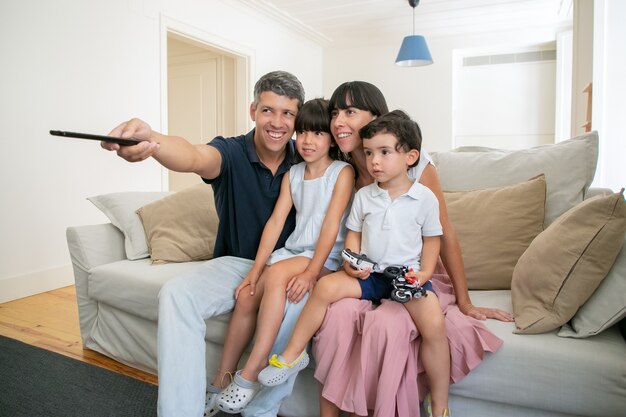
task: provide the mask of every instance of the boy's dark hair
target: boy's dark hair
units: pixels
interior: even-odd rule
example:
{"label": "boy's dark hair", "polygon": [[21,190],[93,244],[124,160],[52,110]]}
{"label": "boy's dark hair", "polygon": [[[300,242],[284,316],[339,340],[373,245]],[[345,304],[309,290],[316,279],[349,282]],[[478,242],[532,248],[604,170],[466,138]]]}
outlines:
{"label": "boy's dark hair", "polygon": [[264,92],[269,91],[281,96],[285,96],[291,99],[298,99],[298,109],[300,109],[304,102],[304,89],[300,81],[291,73],[284,71],[273,71],[262,76],[256,83],[254,89],[254,107],[259,103],[261,94]]}
{"label": "boy's dark hair", "polygon": [[329,107],[331,112],[337,109],[345,109],[349,107],[354,107],[363,110],[369,111],[375,116],[381,116],[389,111],[383,93],[374,85],[364,81],[350,81],[342,84],[335,89],[329,101]]}
{"label": "boy's dark hair", "polygon": [[[330,124],[329,101],[322,98],[315,98],[304,103],[303,105],[296,115],[295,124],[295,132],[297,133],[306,131],[315,132],[323,132],[328,133],[334,146],[331,147],[329,151],[329,156],[335,160],[339,159],[339,150],[337,146],[330,130]],[[302,161],[301,157],[298,154],[298,162]]]}
{"label": "boy's dark hair", "polygon": [[[397,139],[396,150],[403,150],[408,153],[412,148],[421,153],[422,134],[418,124],[414,121],[402,110],[394,110],[375,119],[359,130],[359,135],[363,140],[371,138],[378,134],[385,133],[389,133]],[[409,167],[414,167],[419,162],[419,157],[416,162]]]}

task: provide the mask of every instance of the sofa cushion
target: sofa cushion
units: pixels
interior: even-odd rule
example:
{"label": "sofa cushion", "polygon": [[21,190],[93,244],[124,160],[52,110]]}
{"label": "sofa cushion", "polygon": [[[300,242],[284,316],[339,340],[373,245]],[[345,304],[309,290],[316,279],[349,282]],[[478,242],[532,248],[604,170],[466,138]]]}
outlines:
{"label": "sofa cushion", "polygon": [[594,177],[598,153],[598,137],[596,131],[552,145],[545,145],[523,150],[512,151],[480,147],[461,147],[452,151],[433,153],[431,155],[437,168],[443,191],[463,191],[516,184],[543,173],[546,178],[547,189],[545,223],[546,227],[562,214],[582,201]]}
{"label": "sofa cushion", "polygon": [[619,322],[621,320],[626,317],[626,235],[622,247],[610,271],[593,294],[577,312],[569,324],[565,324],[558,333],[559,336],[564,337],[584,338],[597,334]]}
{"label": "sofa cushion", "polygon": [[626,230],[626,204],[622,192],[603,197],[599,196],[585,201],[561,216],[535,239],[520,258],[513,272],[512,288],[512,300],[517,332],[522,333],[540,333],[553,330],[569,321],[595,290],[611,268],[621,248]]}
{"label": "sofa cushion", "polygon": [[95,300],[149,320],[156,321],[158,314],[158,294],[163,284],[171,278],[182,275],[193,270],[204,262],[197,262],[175,263],[155,265],[148,259],[142,259],[133,261],[125,260],[102,265],[92,268],[89,272],[88,296]]}
{"label": "sofa cushion", "polygon": [[526,182],[516,185],[472,191],[444,193],[449,217],[458,236],[464,261],[468,285],[469,289],[510,289],[513,270],[519,258],[533,240],[543,229],[546,186],[545,176],[541,175]]}
{"label": "sofa cushion", "polygon": [[149,256],[148,248],[142,223],[139,217],[136,213],[136,210],[145,205],[162,198],[168,194],[167,192],[121,192],[96,196],[88,198],[92,203],[106,215],[114,226],[115,226],[124,234],[126,255],[128,259],[133,260],[145,258]]}
{"label": "sofa cushion", "polygon": [[[626,343],[614,326],[601,334],[584,339],[569,339],[557,337],[556,331],[533,335],[512,333],[515,324],[493,320],[488,320],[482,323],[504,342],[496,353],[487,353],[479,367],[470,373],[461,381],[450,386],[450,394],[454,395],[521,406],[534,410],[541,415],[548,415],[537,410],[551,411],[559,415],[583,415],[587,416],[622,415],[626,388]],[[511,311],[511,294],[506,290],[470,291],[473,304]]]}
{"label": "sofa cushion", "polygon": [[214,203],[213,192],[211,186],[204,184],[197,184],[142,207],[137,212],[141,219],[147,240],[150,256],[154,263],[175,262],[184,262],[211,259],[217,234],[218,220]]}

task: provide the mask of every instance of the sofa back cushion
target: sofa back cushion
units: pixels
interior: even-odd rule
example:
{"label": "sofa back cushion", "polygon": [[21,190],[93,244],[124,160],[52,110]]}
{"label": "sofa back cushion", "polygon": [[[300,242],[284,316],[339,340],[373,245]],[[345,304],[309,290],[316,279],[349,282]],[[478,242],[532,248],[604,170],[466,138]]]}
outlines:
{"label": "sofa back cushion", "polygon": [[119,192],[91,197],[87,199],[91,202],[107,216],[113,225],[116,227],[124,234],[126,255],[129,260],[135,260],[149,257],[149,252],[142,223],[140,218],[136,212],[136,210],[145,205],[160,199],[168,195],[168,192]]}
{"label": "sofa back cushion", "polygon": [[523,150],[504,150],[480,147],[462,147],[451,151],[430,153],[437,168],[443,191],[463,191],[494,187],[499,187],[516,184],[541,174],[545,174],[547,192],[546,197],[545,228],[559,216],[582,201],[594,177],[598,155],[598,136],[596,132],[590,133],[552,145],[545,145]]}
{"label": "sofa back cushion", "polygon": [[198,184],[177,192],[140,208],[137,212],[141,219],[144,228],[150,255],[153,263],[176,262],[185,262],[210,259],[213,254],[218,226],[218,220],[215,208],[212,187],[206,184]]}
{"label": "sofa back cushion", "polygon": [[459,240],[463,257],[468,285],[469,289],[509,289],[514,268],[519,258],[537,235],[543,231],[544,212],[546,189],[545,177],[542,175],[517,185],[462,192],[444,192],[448,214]]}
{"label": "sofa back cushion", "polygon": [[519,260],[513,273],[511,293],[517,333],[541,333],[556,329],[570,320],[596,289],[608,273],[621,249],[626,231],[626,205],[622,191],[605,197],[599,196],[585,201],[561,216],[535,239]]}
{"label": "sofa back cushion", "polygon": [[626,234],[621,250],[611,269],[600,285],[587,301],[577,312],[569,324],[565,324],[557,334],[562,337],[584,338],[598,334],[626,318]]}

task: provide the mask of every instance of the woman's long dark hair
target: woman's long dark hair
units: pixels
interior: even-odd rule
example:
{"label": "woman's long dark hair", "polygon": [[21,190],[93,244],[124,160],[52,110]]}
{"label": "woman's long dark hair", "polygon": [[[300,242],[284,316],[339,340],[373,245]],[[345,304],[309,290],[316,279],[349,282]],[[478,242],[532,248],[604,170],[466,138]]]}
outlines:
{"label": "woman's long dark hair", "polygon": [[364,81],[350,81],[342,84],[335,89],[329,101],[329,108],[331,112],[337,109],[345,109],[349,107],[354,107],[361,110],[365,110],[370,112],[375,116],[381,116],[389,111],[383,93],[374,85]]}

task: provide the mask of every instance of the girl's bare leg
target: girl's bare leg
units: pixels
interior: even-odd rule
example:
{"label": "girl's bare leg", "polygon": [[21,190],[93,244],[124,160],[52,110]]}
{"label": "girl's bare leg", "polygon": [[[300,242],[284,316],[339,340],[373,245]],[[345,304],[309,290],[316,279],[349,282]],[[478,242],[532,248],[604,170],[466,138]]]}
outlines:
{"label": "girl's bare leg", "polygon": [[[258,282],[255,294],[251,296],[248,291],[241,291],[235,305],[232,317],[230,321],[225,340],[224,347],[218,370],[212,381],[212,385],[216,387],[223,388],[229,384],[233,375],[237,368],[237,365],[245,349],[255,333],[257,313],[264,293],[264,281],[262,276]],[[231,378],[225,378],[229,373]]]}
{"label": "girl's bare leg", "polygon": [[420,352],[420,357],[428,377],[431,390],[433,416],[437,416],[442,414],[448,403],[448,397],[450,374],[450,358],[449,347],[445,327],[445,320],[438,299],[434,293],[428,292],[429,296],[411,300],[404,305],[411,316],[422,337]]}
{"label": "girl's bare leg", "polygon": [[341,410],[333,403],[325,398],[321,394],[322,386],[320,383],[320,393],[319,397],[320,411],[320,417],[339,417]]}
{"label": "girl's bare leg", "polygon": [[294,257],[266,267],[263,272],[264,294],[260,304],[258,315],[256,337],[254,346],[241,374],[244,379],[251,381],[256,381],[260,372],[267,364],[269,355],[283,319],[286,297],[286,288],[291,278],[303,272],[310,262],[310,258],[302,257]]}
{"label": "girl's bare leg", "polygon": [[321,325],[325,316],[328,305],[341,299],[346,298],[360,298],[361,294],[361,288],[356,278],[352,278],[344,272],[340,271],[326,276],[319,280],[302,311],[286,348],[282,355],[287,363],[293,362],[304,350],[308,342],[317,331]]}

